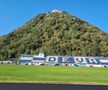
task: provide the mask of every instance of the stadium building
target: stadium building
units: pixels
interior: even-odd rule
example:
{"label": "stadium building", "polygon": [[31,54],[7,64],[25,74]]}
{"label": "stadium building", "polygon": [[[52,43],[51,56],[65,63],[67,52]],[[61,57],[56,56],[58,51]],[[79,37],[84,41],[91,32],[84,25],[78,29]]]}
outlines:
{"label": "stadium building", "polygon": [[45,56],[44,53],[40,52],[42,53],[39,53],[39,55],[23,55],[21,56],[19,62],[17,62],[21,65],[39,65],[54,66],[77,66],[84,67],[82,66],[89,67],[108,67],[108,57],[90,57],[76,56],[50,56],[52,55],[48,56]]}

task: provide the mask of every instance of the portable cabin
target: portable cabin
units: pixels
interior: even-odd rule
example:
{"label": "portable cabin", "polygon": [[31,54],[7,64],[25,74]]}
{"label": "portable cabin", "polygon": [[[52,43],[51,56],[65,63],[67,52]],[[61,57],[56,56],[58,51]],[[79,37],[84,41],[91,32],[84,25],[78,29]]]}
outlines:
{"label": "portable cabin", "polygon": [[96,57],[97,60],[100,61],[101,65],[103,65],[103,67],[108,67],[108,57]]}
{"label": "portable cabin", "polygon": [[22,55],[18,63],[21,65],[31,65],[31,63],[33,59],[33,55]]}
{"label": "portable cabin", "polygon": [[44,53],[40,52],[42,53],[39,53],[39,55],[34,55],[33,57],[32,64],[35,65],[44,65],[45,63],[45,58]]}

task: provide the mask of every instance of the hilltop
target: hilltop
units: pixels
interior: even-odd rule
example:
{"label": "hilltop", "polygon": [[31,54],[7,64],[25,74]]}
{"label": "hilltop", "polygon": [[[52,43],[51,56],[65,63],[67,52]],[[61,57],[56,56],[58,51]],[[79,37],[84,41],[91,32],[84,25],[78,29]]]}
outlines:
{"label": "hilltop", "polygon": [[108,56],[108,33],[103,32],[103,31],[98,28],[79,18],[68,13],[63,11],[53,10],[52,12],[44,13],[38,15],[24,24],[24,25],[10,33],[4,36],[1,36],[0,39],[0,60],[3,60],[16,59],[22,54],[35,54],[39,52],[45,52],[46,54],[55,55],[64,55],[83,56]]}

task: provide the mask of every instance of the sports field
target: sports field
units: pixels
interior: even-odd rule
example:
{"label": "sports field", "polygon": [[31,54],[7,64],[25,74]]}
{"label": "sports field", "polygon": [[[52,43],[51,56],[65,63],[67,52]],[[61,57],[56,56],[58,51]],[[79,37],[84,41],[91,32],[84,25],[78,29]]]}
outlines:
{"label": "sports field", "polygon": [[96,68],[90,67],[92,68],[82,67],[74,67],[58,66],[26,66],[10,65],[0,65],[0,82],[12,82],[29,83],[61,83],[72,84],[70,83],[75,84],[73,83],[78,84],[76,83],[81,84],[107,84],[108,86],[108,68]]}

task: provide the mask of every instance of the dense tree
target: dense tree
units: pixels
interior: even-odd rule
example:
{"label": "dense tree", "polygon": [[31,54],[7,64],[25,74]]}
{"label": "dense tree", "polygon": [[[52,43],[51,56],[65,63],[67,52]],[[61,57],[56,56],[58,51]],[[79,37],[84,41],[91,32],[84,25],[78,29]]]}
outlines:
{"label": "dense tree", "polygon": [[13,61],[13,57],[16,61],[21,54],[34,54],[39,52],[43,52],[47,54],[54,55],[70,55],[97,56],[108,56],[108,33],[106,33],[94,26],[82,20],[81,19],[64,12],[61,13],[57,12],[52,12],[45,14],[40,14],[36,16],[36,17],[27,22],[21,27],[15,30],[7,35],[3,36],[0,37],[0,60],[7,60],[12,59]]}

